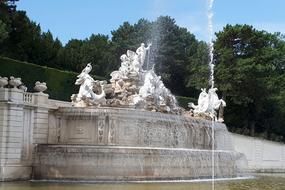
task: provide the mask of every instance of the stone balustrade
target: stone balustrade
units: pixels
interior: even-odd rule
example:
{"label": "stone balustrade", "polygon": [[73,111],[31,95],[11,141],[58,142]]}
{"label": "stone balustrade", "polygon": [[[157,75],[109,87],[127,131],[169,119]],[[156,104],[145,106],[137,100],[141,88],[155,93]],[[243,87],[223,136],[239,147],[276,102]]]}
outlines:
{"label": "stone balustrade", "polygon": [[23,92],[23,102],[27,104],[33,104],[33,98],[34,100],[33,95],[33,93],[29,93],[25,92],[24,94]]}

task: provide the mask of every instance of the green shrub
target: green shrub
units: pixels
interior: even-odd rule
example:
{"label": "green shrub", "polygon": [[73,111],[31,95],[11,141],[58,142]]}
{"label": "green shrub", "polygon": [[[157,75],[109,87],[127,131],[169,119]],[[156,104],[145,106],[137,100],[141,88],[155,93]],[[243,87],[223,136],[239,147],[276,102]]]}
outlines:
{"label": "green shrub", "polygon": [[[33,88],[36,81],[46,82],[49,89],[45,92],[50,95],[50,98],[59,100],[70,101],[70,96],[78,91],[79,87],[74,85],[74,83],[77,77],[78,73],[66,71],[63,71],[52,68],[45,67],[29,63],[19,61],[4,57],[0,57],[0,76],[4,76],[8,77],[13,76],[22,78],[22,82],[28,87],[28,91],[33,92]],[[104,78],[97,76],[93,76],[95,80],[104,80]]]}
{"label": "green shrub", "polygon": [[179,106],[180,106],[186,109],[190,109],[188,108],[188,104],[189,102],[193,102],[193,103],[197,104],[197,99],[189,97],[177,96],[176,97],[176,98],[178,102]]}

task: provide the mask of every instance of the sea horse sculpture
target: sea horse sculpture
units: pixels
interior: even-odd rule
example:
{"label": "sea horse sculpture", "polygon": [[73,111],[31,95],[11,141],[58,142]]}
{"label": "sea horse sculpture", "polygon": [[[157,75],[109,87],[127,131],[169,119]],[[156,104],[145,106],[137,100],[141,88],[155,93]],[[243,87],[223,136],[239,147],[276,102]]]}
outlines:
{"label": "sea horse sculpture", "polygon": [[[88,63],[86,67],[82,70],[81,74],[77,76],[78,79],[76,80],[75,85],[80,85],[79,92],[78,94],[73,94],[71,97],[72,102],[74,106],[79,107],[85,107],[91,105],[101,105],[106,103],[105,95],[106,96],[103,86],[103,82],[101,81],[95,81],[89,74],[89,73],[92,69],[92,67],[90,63]],[[102,92],[100,94],[96,94],[94,91],[98,82],[100,83],[101,89],[98,90]]]}
{"label": "sea horse sculpture", "polygon": [[217,93],[215,92],[219,89],[215,88],[210,88],[207,94],[206,89],[201,89],[201,92],[198,99],[198,105],[193,104],[195,103],[190,102],[188,105],[188,107],[195,109],[193,110],[194,114],[202,116],[209,116],[215,120],[216,121],[221,122],[225,121],[223,119],[223,110],[226,105],[226,103],[223,99],[219,99]]}

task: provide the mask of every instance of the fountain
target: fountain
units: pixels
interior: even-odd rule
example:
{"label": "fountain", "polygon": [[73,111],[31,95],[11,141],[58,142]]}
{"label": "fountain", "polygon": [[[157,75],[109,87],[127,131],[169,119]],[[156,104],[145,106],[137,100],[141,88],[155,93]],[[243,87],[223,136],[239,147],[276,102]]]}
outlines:
{"label": "fountain", "polygon": [[[198,101],[198,105],[190,104],[195,110],[188,111],[178,106],[176,99],[162,82],[161,77],[156,75],[154,69],[144,70],[143,65],[151,44],[146,47],[142,44],[136,52],[129,50],[121,56],[121,67],[116,71],[112,72],[109,85],[106,81],[96,81],[89,74],[92,68],[89,63],[79,76],[75,84],[80,86],[79,93],[71,96],[73,107],[61,107],[54,111],[49,113],[49,144],[37,144],[34,156],[33,171],[33,178],[43,180],[65,180],[106,181],[171,180],[211,178],[213,176],[217,178],[233,178],[245,175],[244,170],[248,166],[244,155],[235,151],[229,134],[226,127],[222,122],[222,109],[225,105],[224,101],[219,99],[213,87],[207,92],[203,89]],[[213,109],[220,113],[208,111]],[[211,120],[215,118],[215,123]]]}

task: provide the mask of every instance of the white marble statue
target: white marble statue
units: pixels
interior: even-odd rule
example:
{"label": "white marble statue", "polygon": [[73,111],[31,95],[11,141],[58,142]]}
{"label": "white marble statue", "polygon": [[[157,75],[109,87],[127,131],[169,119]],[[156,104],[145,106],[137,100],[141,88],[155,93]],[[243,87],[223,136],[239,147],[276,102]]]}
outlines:
{"label": "white marble statue", "polygon": [[138,55],[137,53],[130,50],[127,50],[127,53],[122,55],[121,54],[120,61],[121,59],[121,64],[120,68],[116,71],[114,71],[110,74],[111,78],[111,83],[115,83],[118,80],[122,79],[126,80],[129,79],[130,75],[135,76],[133,75],[138,76],[141,69],[141,67],[139,61]]}
{"label": "white marble statue", "polygon": [[82,70],[81,74],[77,76],[78,78],[75,83],[75,85],[80,85],[79,92],[78,94],[74,94],[71,98],[74,106],[83,107],[90,105],[98,105],[105,104],[106,101],[105,96],[105,92],[103,88],[103,84],[101,82],[101,93],[99,94],[94,93],[94,91],[93,91],[95,87],[94,85],[96,81],[89,75],[89,73],[92,69],[92,67],[90,63],[88,63],[86,67]]}
{"label": "white marble statue", "polygon": [[201,92],[198,99],[198,105],[193,105],[195,104],[191,102],[187,105],[191,108],[193,108],[195,113],[205,113],[207,111],[209,103],[209,96],[207,92],[206,93],[206,88],[202,88],[204,89],[201,89]]}
{"label": "white marble statue", "polygon": [[130,68],[130,60],[126,54],[124,54],[120,57],[121,63],[121,67],[119,68],[119,72],[120,71],[122,76],[125,77],[127,77],[128,72],[129,74]]}
{"label": "white marble statue", "polygon": [[139,89],[139,94],[143,99],[147,99],[148,97],[152,97],[152,102],[157,110],[165,112],[169,112],[178,113],[179,109],[175,96],[172,95],[169,89],[166,88],[161,79],[161,77],[156,75],[153,69],[148,71],[145,74],[143,86]]}
{"label": "white marble statue", "polygon": [[[215,88],[210,88],[208,92],[209,96],[209,105],[208,110],[214,110],[214,114],[215,120],[220,121],[218,122],[222,122],[224,121],[223,119],[223,115],[220,114],[224,112],[223,111],[224,107],[226,107],[226,103],[223,99],[219,99],[217,93],[215,92],[219,89]],[[219,111],[219,114],[216,112]]]}
{"label": "white marble statue", "polygon": [[129,67],[131,68],[129,68],[130,72],[131,72],[139,74],[139,72],[141,69],[142,68],[140,63],[139,60],[139,55],[137,53],[130,50],[127,50],[127,55],[130,61]]}
{"label": "white marble statue", "polygon": [[150,71],[145,74],[143,86],[141,87],[139,91],[139,95],[143,98],[145,98],[149,96],[154,94],[155,92],[155,80],[153,72]]}
{"label": "white marble statue", "polygon": [[[205,87],[204,89],[201,89],[201,92],[198,99],[198,105],[194,105],[196,104],[190,102],[188,105],[189,107],[194,109],[194,114],[202,115],[204,114],[208,115],[216,121],[223,122],[223,110],[226,105],[226,102],[223,100],[218,98],[218,96],[216,92],[219,89],[215,88],[210,88],[207,94]],[[219,113],[216,112],[219,111]]]}
{"label": "white marble statue", "polygon": [[[108,91],[112,92],[107,95],[111,98],[107,100],[107,105],[116,106],[120,105],[126,107],[124,106],[128,106],[145,109],[153,111],[158,111],[172,113],[180,113],[181,111],[174,96],[171,93],[164,85],[160,76],[155,75],[154,69],[147,71],[143,70],[142,68],[147,52],[150,49],[151,45],[150,43],[147,48],[142,42],[140,47],[135,51],[127,50],[126,54],[124,54],[120,57],[121,63],[120,68],[110,74],[111,76],[110,82],[111,90]],[[80,98],[80,92],[79,95]]]}
{"label": "white marble statue", "polygon": [[138,59],[141,67],[143,66],[145,59],[147,51],[149,50],[152,44],[151,43],[149,44],[148,45],[146,48],[144,43],[141,43],[141,46],[136,50],[137,56],[138,54]]}

